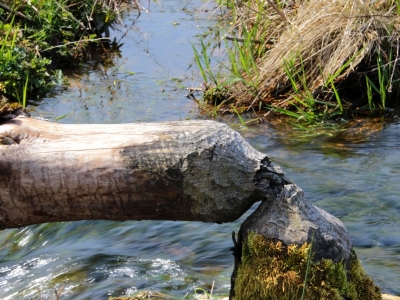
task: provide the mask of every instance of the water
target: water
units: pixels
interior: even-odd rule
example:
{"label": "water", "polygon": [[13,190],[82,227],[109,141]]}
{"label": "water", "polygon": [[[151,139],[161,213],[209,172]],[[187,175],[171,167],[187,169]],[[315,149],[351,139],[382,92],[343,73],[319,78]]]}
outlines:
{"label": "water", "polygon": [[[211,35],[215,25],[215,20],[208,20],[210,10],[215,9],[215,5],[208,5],[200,0],[186,2],[166,1],[162,0],[159,4],[153,2],[150,6],[150,14],[142,13],[139,18],[134,10],[125,16],[123,26],[119,26],[113,35],[119,41],[123,42],[120,55],[116,54],[111,63],[108,59],[102,63],[91,61],[84,65],[83,74],[78,73],[70,79],[71,87],[62,93],[50,98],[42,100],[34,113],[50,120],[54,120],[67,114],[69,115],[61,120],[65,123],[118,123],[175,120],[190,118],[197,118],[199,114],[196,103],[187,99],[185,88],[194,86],[198,87],[201,83],[198,77],[194,78],[193,72],[197,75],[197,70],[190,66],[194,63],[192,47],[191,43],[199,44],[200,36],[205,34]],[[186,5],[186,11],[182,10]]]}
{"label": "water", "polygon": [[[25,228],[4,230],[0,234],[0,299],[55,299],[54,290],[63,289],[61,299],[107,299],[108,295],[117,296],[143,290],[160,291],[181,299],[188,293],[192,294],[195,287],[209,288],[215,280],[214,294],[228,294],[233,263],[231,232],[238,229],[245,216],[236,222],[220,225],[195,222],[147,221],[112,222],[108,221],[84,221],[34,225]],[[90,62],[84,66],[84,71],[71,79],[71,87],[30,107],[32,114],[53,120],[64,115],[58,122],[69,123],[118,123],[206,118],[195,102],[185,97],[184,87],[200,86],[201,79],[195,76],[196,70],[189,67],[194,61],[190,42],[199,44],[199,36],[215,27],[215,20],[207,20],[208,13],[201,13],[201,7],[213,10],[213,5],[196,0],[188,1],[188,12],[181,11],[186,2],[162,0],[162,6],[152,1],[149,14],[142,14],[138,19],[134,10],[124,18],[124,30],[114,33],[120,36],[126,34],[120,55],[114,57],[112,62]],[[309,198],[320,207],[340,218],[348,228],[354,245],[365,270],[385,292],[400,296],[400,216],[399,185],[400,131],[397,125],[391,125],[362,143],[324,138],[313,139],[309,141],[279,133],[272,125],[264,124],[244,129],[238,126],[235,116],[222,119],[240,132],[255,148],[270,155],[277,164],[281,165],[289,177],[305,190]]]}

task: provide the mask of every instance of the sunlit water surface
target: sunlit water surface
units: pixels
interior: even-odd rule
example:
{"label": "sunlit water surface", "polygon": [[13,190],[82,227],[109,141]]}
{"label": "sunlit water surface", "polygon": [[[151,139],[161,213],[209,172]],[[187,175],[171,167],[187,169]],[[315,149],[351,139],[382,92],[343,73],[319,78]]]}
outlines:
{"label": "sunlit water surface", "polygon": [[[85,221],[34,225],[25,228],[4,230],[0,234],[0,299],[55,299],[54,290],[62,290],[62,299],[107,299],[108,295],[117,296],[143,290],[159,291],[181,299],[188,293],[192,294],[195,287],[209,288],[215,280],[214,294],[228,294],[233,263],[231,233],[238,230],[244,217],[233,223],[219,225],[194,222],[146,221],[113,222],[109,221]],[[191,43],[198,44],[201,35],[211,34],[216,20],[207,20],[210,12],[202,13],[202,9],[214,10],[215,6],[197,0],[185,2],[162,0],[162,5],[152,2],[148,14],[144,13],[138,18],[134,10],[125,16],[121,30],[113,33],[119,38],[124,34],[120,57],[115,57],[112,64],[90,62],[84,66],[84,72],[71,79],[71,87],[30,107],[33,115],[64,123],[116,123],[176,120],[205,118],[194,101],[187,98],[184,87],[200,86],[201,80],[193,66],[193,54]],[[270,125],[264,124],[245,129],[239,127],[235,116],[222,120],[237,130],[257,149],[270,155],[275,163],[282,166],[289,177],[304,189],[308,198],[320,207],[340,218],[348,228],[357,253],[366,271],[385,292],[400,296],[400,141],[400,127],[392,125],[363,143],[342,142],[334,143],[322,138],[306,142],[280,134]],[[181,9],[187,4],[187,12]]]}

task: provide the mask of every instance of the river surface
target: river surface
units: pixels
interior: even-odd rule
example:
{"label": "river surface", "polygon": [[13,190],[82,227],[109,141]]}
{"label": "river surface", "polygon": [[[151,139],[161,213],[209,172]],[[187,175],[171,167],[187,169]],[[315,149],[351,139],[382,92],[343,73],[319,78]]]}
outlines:
{"label": "river surface", "polygon": [[[18,229],[0,231],[0,299],[55,299],[54,290],[61,291],[61,299],[102,299],[146,290],[163,292],[181,300],[188,293],[193,296],[195,287],[209,289],[215,281],[214,294],[228,295],[230,286],[230,277],[233,265],[231,232],[238,229],[245,216],[239,220],[228,224],[208,224],[196,222],[146,221],[113,222],[109,221],[87,221],[41,224]],[[63,123],[111,123],[146,122],[206,118],[211,117],[199,110],[196,102],[186,97],[185,87],[198,87],[202,81],[195,68],[191,43],[198,45],[201,36],[215,35],[216,18],[207,19],[216,6],[199,0],[183,1],[161,0],[150,4],[149,13],[143,12],[139,18],[134,10],[124,16],[122,27],[112,33],[124,43],[120,52],[110,60],[90,61],[82,66],[82,70],[71,76],[69,89],[56,91],[52,96],[30,105],[31,115]],[[305,140],[299,135],[285,135],[269,123],[241,129],[235,115],[219,120],[227,123],[242,134],[255,148],[270,155],[275,163],[281,166],[290,178],[303,188],[310,199],[318,206],[341,219],[349,230],[353,244],[365,270],[386,293],[400,295],[400,127],[395,124],[384,126],[375,134],[364,139],[332,138],[326,136]]]}

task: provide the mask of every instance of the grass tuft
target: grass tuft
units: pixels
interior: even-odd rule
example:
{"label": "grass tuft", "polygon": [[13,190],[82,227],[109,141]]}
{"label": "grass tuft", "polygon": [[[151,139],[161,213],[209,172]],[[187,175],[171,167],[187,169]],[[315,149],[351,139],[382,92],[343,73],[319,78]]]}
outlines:
{"label": "grass tuft", "polygon": [[[52,71],[57,67],[71,66],[71,62],[75,62],[89,55],[89,47],[96,43],[100,46],[100,41],[108,40],[110,26],[118,21],[120,10],[120,0],[94,0],[86,1],[64,0],[60,1],[52,0],[33,0],[27,1],[5,0],[0,3],[0,96],[19,103],[25,108],[28,97],[37,98],[43,96],[58,82],[60,72]],[[107,45],[102,44],[98,49],[105,49]],[[111,41],[109,45],[114,45]]]}
{"label": "grass tuft", "polygon": [[226,105],[231,106],[259,109],[264,108],[289,115],[301,115],[298,119],[310,122],[334,117],[338,115],[353,115],[368,109],[372,112],[379,110],[383,112],[388,106],[393,107],[399,106],[400,80],[399,56],[400,42],[400,2],[393,0],[385,1],[313,0],[305,1],[251,0],[233,1],[221,1],[233,12],[233,25],[226,36],[227,54],[230,66],[224,76],[237,79],[227,86]]}

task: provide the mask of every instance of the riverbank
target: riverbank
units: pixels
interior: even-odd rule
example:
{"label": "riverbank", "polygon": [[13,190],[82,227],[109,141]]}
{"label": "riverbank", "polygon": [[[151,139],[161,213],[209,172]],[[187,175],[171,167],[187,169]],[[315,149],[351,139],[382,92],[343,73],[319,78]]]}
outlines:
{"label": "riverbank", "polygon": [[82,60],[88,58],[94,52],[107,52],[110,47],[117,46],[108,39],[110,26],[118,22],[121,13],[120,6],[122,2],[118,0],[84,1],[86,2],[76,1],[61,2],[53,0],[47,1],[34,0],[22,3],[7,0],[0,3],[0,49],[0,99],[17,102],[24,108],[27,104],[27,99],[37,99],[44,96],[54,85],[63,83],[63,77],[61,69],[79,65]]}
{"label": "riverbank", "polygon": [[229,70],[222,73],[211,68],[203,49],[197,52],[197,63],[206,83],[204,89],[204,101],[221,110],[229,110],[233,113],[248,111],[269,111],[281,113],[304,121],[313,122],[340,117],[382,115],[399,106],[400,80],[400,70],[398,65],[400,26],[399,12],[400,6],[397,1],[362,1],[354,2],[343,0],[324,0],[279,2],[271,1],[228,1],[224,2],[232,14],[231,22],[233,25],[225,36],[228,62],[222,62]]}

